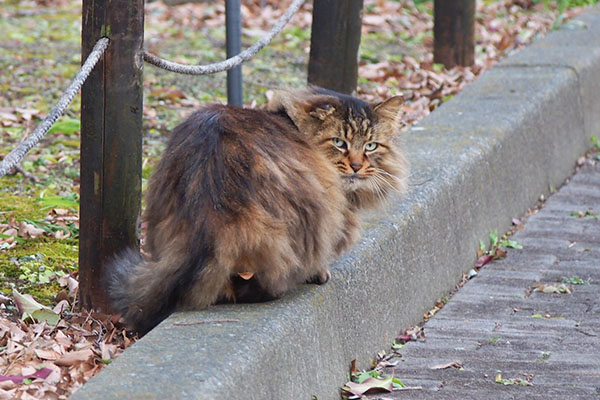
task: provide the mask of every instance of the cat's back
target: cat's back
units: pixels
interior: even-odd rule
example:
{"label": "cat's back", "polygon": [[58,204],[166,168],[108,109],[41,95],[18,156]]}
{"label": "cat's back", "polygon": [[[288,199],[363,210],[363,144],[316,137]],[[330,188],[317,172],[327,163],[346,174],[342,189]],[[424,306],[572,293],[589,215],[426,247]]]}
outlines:
{"label": "cat's back", "polygon": [[188,206],[194,200],[194,207],[186,207],[193,212],[204,213],[211,209],[238,212],[257,206],[277,214],[281,212],[282,205],[297,201],[310,202],[318,196],[326,195],[338,185],[335,169],[319,152],[315,150],[285,114],[252,109],[244,109],[220,105],[211,105],[194,113],[173,131],[167,147],[166,153],[158,167],[150,188],[160,198],[172,192],[179,207]]}
{"label": "cat's back", "polygon": [[[172,139],[181,136],[199,139],[209,136],[216,136],[224,138],[236,136],[245,137],[246,140],[263,139],[265,135],[270,135],[276,132],[280,138],[287,136],[301,137],[290,119],[280,114],[258,109],[239,108],[226,105],[211,104],[193,113],[173,131]],[[271,138],[277,140],[277,136]]]}
{"label": "cat's back", "polygon": [[303,152],[310,151],[310,147],[304,136],[296,128],[287,116],[260,110],[233,107],[215,104],[206,107],[194,113],[174,130],[170,139],[168,148],[185,153],[195,153],[197,161],[203,162],[213,157],[219,157],[227,153],[228,160],[245,158],[247,162],[253,163],[253,159],[264,157],[274,158],[295,157],[292,151]]}

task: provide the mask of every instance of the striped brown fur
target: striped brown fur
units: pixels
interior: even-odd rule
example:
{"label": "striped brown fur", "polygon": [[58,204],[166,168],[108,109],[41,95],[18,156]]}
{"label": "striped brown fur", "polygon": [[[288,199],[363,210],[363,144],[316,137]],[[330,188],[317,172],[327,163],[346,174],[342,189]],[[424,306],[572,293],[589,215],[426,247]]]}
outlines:
{"label": "striped brown fur", "polygon": [[[144,334],[175,309],[201,309],[220,301],[259,301],[277,298],[302,282],[325,283],[329,277],[328,265],[334,257],[357,240],[359,233],[358,209],[377,206],[391,192],[403,192],[408,168],[402,152],[392,141],[398,129],[400,98],[396,97],[379,104],[370,104],[356,98],[317,88],[276,92],[266,110],[242,109],[219,105],[209,106],[193,114],[173,131],[165,153],[150,181],[146,196],[147,250],[150,255],[147,259],[130,250],[116,258],[109,269],[109,292],[115,309],[122,314],[132,328]],[[250,280],[241,279],[239,273],[253,272]]]}

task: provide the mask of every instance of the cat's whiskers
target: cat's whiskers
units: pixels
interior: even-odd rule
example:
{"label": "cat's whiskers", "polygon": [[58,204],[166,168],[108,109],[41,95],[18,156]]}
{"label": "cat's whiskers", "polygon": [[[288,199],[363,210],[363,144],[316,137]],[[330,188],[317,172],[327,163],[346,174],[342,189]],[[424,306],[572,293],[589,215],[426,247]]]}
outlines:
{"label": "cat's whiskers", "polygon": [[372,180],[377,186],[382,196],[385,196],[386,189],[382,186],[382,183],[386,183],[381,177],[377,175],[373,175]]}
{"label": "cat's whiskers", "polygon": [[[377,169],[380,170],[377,172],[385,172],[385,174],[381,174],[381,173],[374,175],[375,179],[377,179],[382,183],[386,184],[386,189],[391,191],[398,192],[402,192],[401,190],[397,188],[394,184],[387,179],[385,178],[388,177],[393,178],[397,178],[385,171]],[[386,177],[385,177],[381,175],[385,175]]]}
{"label": "cat's whiskers", "polygon": [[376,168],[377,172],[378,172],[384,175],[388,176],[393,179],[400,183],[402,183],[406,181],[409,177],[400,178],[394,175],[393,175],[386,171],[382,169],[378,168]]}
{"label": "cat's whiskers", "polygon": [[375,174],[377,175],[373,175],[372,180],[378,187],[381,193],[382,198],[385,202],[389,202],[389,198],[387,195],[388,192],[393,191],[398,192],[398,189],[390,182],[385,178],[379,174]]}
{"label": "cat's whiskers", "polygon": [[[379,200],[383,202],[387,201],[385,194],[383,189],[375,177],[377,175],[373,175],[372,177],[367,180],[367,181],[371,187],[372,191],[377,197]],[[370,179],[373,178],[375,179]]]}

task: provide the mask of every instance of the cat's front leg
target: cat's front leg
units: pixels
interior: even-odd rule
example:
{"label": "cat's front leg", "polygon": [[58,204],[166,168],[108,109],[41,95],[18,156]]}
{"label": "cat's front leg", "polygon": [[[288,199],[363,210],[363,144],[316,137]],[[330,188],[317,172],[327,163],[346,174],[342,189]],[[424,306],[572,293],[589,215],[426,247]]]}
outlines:
{"label": "cat's front leg", "polygon": [[324,284],[328,282],[331,278],[331,274],[328,268],[327,270],[326,268],[325,272],[315,275],[307,279],[306,283],[311,284],[323,285]]}
{"label": "cat's front leg", "polygon": [[358,215],[355,209],[348,209],[344,214],[344,228],[339,239],[334,248],[337,256],[352,246],[357,242],[360,237],[360,220]]}

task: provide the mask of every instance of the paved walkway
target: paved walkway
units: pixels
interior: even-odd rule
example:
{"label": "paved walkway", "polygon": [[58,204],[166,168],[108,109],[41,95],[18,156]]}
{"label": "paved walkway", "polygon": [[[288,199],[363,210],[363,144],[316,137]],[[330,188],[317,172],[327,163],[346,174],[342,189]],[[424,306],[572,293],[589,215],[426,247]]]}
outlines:
{"label": "paved walkway", "polygon": [[[450,300],[424,327],[425,342],[408,342],[400,352],[402,356],[393,374],[409,386],[422,386],[423,390],[408,390],[367,396],[374,399],[600,399],[600,218],[592,216],[574,217],[572,212],[600,211],[600,162],[594,166],[586,165],[556,194],[550,197],[545,207],[526,221],[524,228],[512,237],[524,246],[523,250],[510,250],[506,259],[489,263]],[[572,294],[549,294],[535,290],[535,285],[559,285],[564,278],[570,278],[573,283],[579,278],[590,283],[570,286]],[[452,362],[460,363],[464,368],[431,369]]]}

